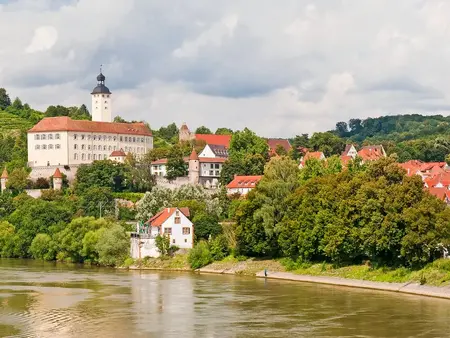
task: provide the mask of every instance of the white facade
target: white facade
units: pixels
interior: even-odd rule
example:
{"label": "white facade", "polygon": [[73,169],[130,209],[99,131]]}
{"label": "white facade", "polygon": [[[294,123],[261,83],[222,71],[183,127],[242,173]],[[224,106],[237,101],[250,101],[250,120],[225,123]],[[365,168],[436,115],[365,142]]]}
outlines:
{"label": "white facade", "polygon": [[227,188],[227,194],[231,195],[239,193],[241,195],[247,195],[254,187],[242,187],[237,188]]}
{"label": "white facade", "polygon": [[107,122],[112,122],[112,106],[111,104],[112,94],[92,94],[92,121]]}
{"label": "white facade", "polygon": [[[177,208],[168,219],[163,223],[161,227],[152,227],[152,234],[157,233],[158,230],[162,234],[169,235],[170,239],[170,244],[175,245],[183,249],[189,249],[193,247],[194,224]],[[169,212],[170,208],[165,210],[165,212]]]}
{"label": "white facade", "polygon": [[152,136],[145,136],[139,135],[86,132],[76,132],[62,131],[60,132],[28,132],[28,163],[30,167],[57,166],[87,164],[97,160],[103,160],[108,159],[112,151],[121,149],[126,153],[131,153],[139,158],[153,148],[153,140]]}
{"label": "white facade", "polygon": [[201,169],[200,176],[203,177],[207,178],[220,177],[220,173],[222,169],[223,164],[221,163],[213,163],[207,162],[209,163],[201,163]]}
{"label": "white facade", "polygon": [[199,157],[210,158],[215,158],[216,156],[214,152],[212,150],[209,145],[206,145],[202,151],[199,155]]}
{"label": "white facade", "polygon": [[167,168],[166,164],[163,163],[159,164],[156,163],[151,165],[151,173],[152,175],[165,177],[167,174]]}

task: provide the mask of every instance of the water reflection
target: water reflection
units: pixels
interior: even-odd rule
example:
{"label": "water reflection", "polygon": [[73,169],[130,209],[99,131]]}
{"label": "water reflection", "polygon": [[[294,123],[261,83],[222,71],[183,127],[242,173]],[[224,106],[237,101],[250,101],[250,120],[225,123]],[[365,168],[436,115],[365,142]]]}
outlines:
{"label": "water reflection", "polygon": [[36,262],[0,260],[0,336],[75,337],[323,337],[447,337],[450,327],[447,320],[450,314],[450,301],[397,294],[338,287],[227,276],[203,275],[184,273],[127,272],[104,269],[44,264]]}

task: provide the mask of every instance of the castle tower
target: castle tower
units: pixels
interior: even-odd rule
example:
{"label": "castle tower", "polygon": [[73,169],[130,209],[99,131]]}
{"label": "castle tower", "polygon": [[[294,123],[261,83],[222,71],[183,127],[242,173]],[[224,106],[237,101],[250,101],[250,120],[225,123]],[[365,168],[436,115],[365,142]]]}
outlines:
{"label": "castle tower", "polygon": [[112,94],[109,89],[105,85],[105,77],[102,73],[102,71],[100,68],[100,73],[97,77],[97,86],[93,90],[91,94],[92,98],[92,121],[103,122],[112,122],[112,113],[111,98]]}
{"label": "castle tower", "polygon": [[56,190],[60,190],[62,189],[62,185],[63,177],[59,169],[60,168],[56,168],[55,172],[53,176],[53,189]]}
{"label": "castle tower", "polygon": [[194,184],[199,184],[200,165],[198,156],[194,148],[189,158],[189,172],[188,170],[189,183]]}
{"label": "castle tower", "polygon": [[183,123],[179,130],[179,141],[182,142],[190,141],[191,139],[191,134],[189,129],[185,122],[183,122]]}
{"label": "castle tower", "polygon": [[6,169],[7,168],[5,168],[2,174],[0,179],[1,185],[1,189],[0,191],[3,192],[6,190],[6,186],[8,179],[8,173]]}

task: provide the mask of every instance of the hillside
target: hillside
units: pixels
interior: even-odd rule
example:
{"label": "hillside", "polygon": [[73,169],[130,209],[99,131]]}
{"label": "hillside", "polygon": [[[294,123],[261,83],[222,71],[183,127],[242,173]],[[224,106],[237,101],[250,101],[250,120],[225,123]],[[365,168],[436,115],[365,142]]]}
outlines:
{"label": "hillside", "polygon": [[432,115],[428,116],[416,114],[409,114],[407,115],[402,115],[384,116],[375,118],[359,119],[351,119],[348,123],[344,122],[338,122],[334,131],[338,136],[349,139],[355,142],[364,142],[362,141],[373,142],[390,141],[399,142],[416,139],[431,139],[440,136],[446,135],[450,136],[450,117],[445,117],[441,115]]}
{"label": "hillside", "polygon": [[0,110],[0,133],[8,133],[20,130],[25,130],[30,129],[33,125],[33,123],[29,120],[20,117]]}

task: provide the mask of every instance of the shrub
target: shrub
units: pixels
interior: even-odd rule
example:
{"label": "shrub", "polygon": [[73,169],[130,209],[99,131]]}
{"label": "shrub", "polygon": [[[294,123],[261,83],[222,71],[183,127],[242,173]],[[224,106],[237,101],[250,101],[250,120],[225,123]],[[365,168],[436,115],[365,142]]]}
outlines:
{"label": "shrub", "polygon": [[47,179],[43,177],[40,177],[34,182],[33,187],[35,189],[48,189],[50,188],[50,184],[48,180]]}
{"label": "shrub", "polygon": [[112,228],[106,230],[103,235],[98,240],[96,247],[99,257],[99,263],[103,265],[110,266],[116,266],[120,265],[124,262],[128,255],[130,246],[130,241],[129,237],[124,230],[120,225],[116,224],[111,227]]}
{"label": "shrub", "polygon": [[158,234],[156,238],[155,239],[155,244],[161,256],[165,256],[168,255],[170,246],[170,237],[166,235],[162,235],[162,236]]}
{"label": "shrub", "polygon": [[53,260],[55,257],[55,252],[53,248],[52,241],[51,237],[46,234],[37,234],[33,240],[29,249],[32,256],[36,259],[49,260]]}
{"label": "shrub", "polygon": [[223,259],[230,254],[230,250],[228,246],[227,238],[223,235],[218,235],[215,239],[211,241],[210,246],[210,250],[212,257],[214,261],[219,261]]}
{"label": "shrub", "polygon": [[204,241],[200,241],[194,248],[190,250],[188,258],[188,261],[192,269],[197,269],[207,265],[212,262],[212,255],[209,249],[208,243]]}

